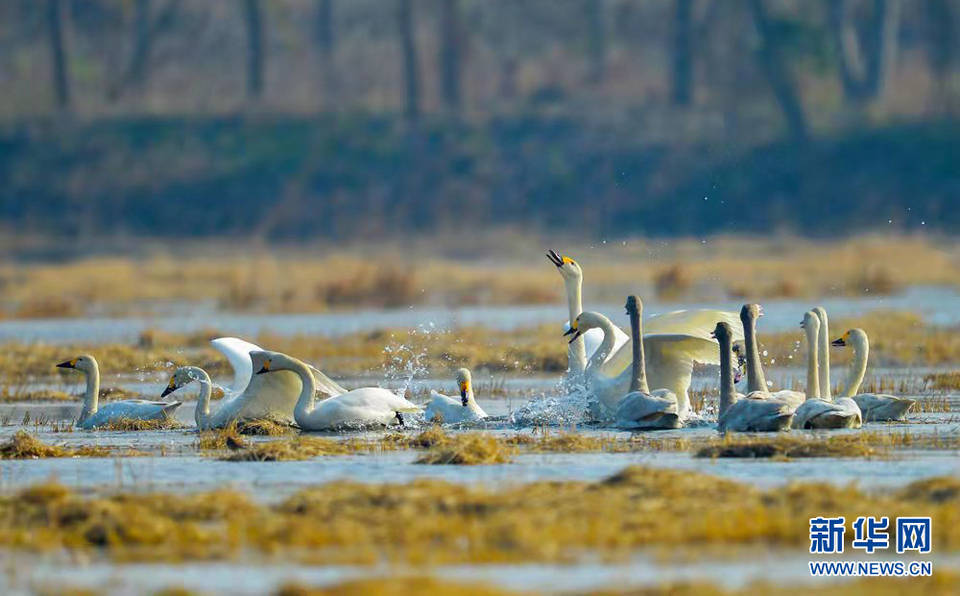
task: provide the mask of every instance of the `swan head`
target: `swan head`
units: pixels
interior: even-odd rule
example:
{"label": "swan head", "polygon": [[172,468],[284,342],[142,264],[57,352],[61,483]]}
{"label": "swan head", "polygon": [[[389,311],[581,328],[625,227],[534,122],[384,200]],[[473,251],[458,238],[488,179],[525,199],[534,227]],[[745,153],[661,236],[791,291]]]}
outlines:
{"label": "swan head", "polygon": [[739,383],[743,377],[743,368],[746,363],[746,359],[744,355],[744,346],[741,341],[733,342],[732,351],[736,358],[736,368],[734,372],[734,382]]}
{"label": "swan head", "polygon": [[812,310],[818,318],[821,326],[826,325],[828,320],[826,311],[823,306],[815,306]]}
{"label": "swan head", "polygon": [[844,347],[848,345],[859,347],[867,344],[867,335],[862,329],[856,328],[847,331],[839,338],[832,341],[831,345],[838,347]]}
{"label": "swan head", "polygon": [[286,357],[282,353],[267,351],[259,351],[255,350],[250,352],[254,374],[263,374],[280,370],[282,365]]}
{"label": "swan head", "polygon": [[572,343],[575,341],[588,330],[601,327],[601,322],[605,317],[599,313],[587,311],[582,313],[576,317],[568,330],[563,335],[565,336],[572,335],[568,343]]}
{"label": "swan head", "polygon": [[642,302],[638,296],[634,295],[629,295],[626,300],[625,309],[627,314],[641,314],[643,307]]}
{"label": "swan head", "polygon": [[57,364],[56,367],[60,368],[80,370],[84,372],[92,372],[98,369],[98,365],[96,360],[92,355],[84,354],[70,360]]}
{"label": "swan head", "polygon": [[820,328],[820,319],[816,313],[812,310],[805,313],[800,325],[806,332],[808,337],[816,338]]}
{"label": "swan head", "polygon": [[751,321],[755,321],[763,315],[763,308],[758,304],[744,304],[741,309],[740,314],[740,319],[745,325]]}
{"label": "swan head", "polygon": [[460,368],[455,372],[456,381],[460,392],[462,404],[465,408],[469,402],[469,394],[472,389],[472,380],[470,371],[466,368]]}
{"label": "swan head", "polygon": [[170,394],[189,384],[194,381],[200,381],[201,377],[198,373],[198,369],[194,367],[179,367],[171,377],[167,385],[161,393],[161,397],[165,397]]}
{"label": "swan head", "polygon": [[[716,339],[721,342],[729,342],[733,335],[731,327],[728,323],[722,321],[717,323],[714,330],[711,334],[711,338]],[[736,353],[740,352],[735,345],[732,350]]]}
{"label": "swan head", "polygon": [[553,250],[548,250],[546,254],[548,259],[556,266],[562,277],[566,280],[582,280],[582,270],[578,263],[568,256],[560,254]]}

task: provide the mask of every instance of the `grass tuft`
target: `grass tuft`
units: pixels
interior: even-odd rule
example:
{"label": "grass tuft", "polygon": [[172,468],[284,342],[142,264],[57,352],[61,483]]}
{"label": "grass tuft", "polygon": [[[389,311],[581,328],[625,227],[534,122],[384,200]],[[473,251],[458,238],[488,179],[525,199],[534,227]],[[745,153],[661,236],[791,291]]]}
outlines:
{"label": "grass tuft", "polygon": [[185,425],[173,418],[167,418],[148,420],[129,418],[114,419],[100,428],[104,430],[121,431],[149,431],[179,429],[185,428]]}
{"label": "grass tuft", "polygon": [[469,465],[509,463],[514,451],[503,442],[488,434],[480,433],[466,433],[457,435],[446,442],[431,448],[414,462],[418,464],[442,464]]}
{"label": "grass tuft", "polygon": [[[105,457],[116,454],[110,448],[95,446],[83,446],[71,448],[46,444],[24,430],[16,432],[10,440],[0,445],[0,459],[31,459],[69,457]],[[130,451],[123,454],[130,455],[140,454],[138,452]]]}

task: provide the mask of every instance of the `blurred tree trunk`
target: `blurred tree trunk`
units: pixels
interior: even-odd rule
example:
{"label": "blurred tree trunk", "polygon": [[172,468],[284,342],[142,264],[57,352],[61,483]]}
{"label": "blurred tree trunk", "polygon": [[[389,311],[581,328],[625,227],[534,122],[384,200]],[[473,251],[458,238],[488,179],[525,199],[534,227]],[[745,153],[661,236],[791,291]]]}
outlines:
{"label": "blurred tree trunk", "polygon": [[459,0],[442,0],[440,24],[440,54],[439,58],[441,81],[441,88],[444,102],[448,108],[455,113],[459,113],[461,106],[461,68],[462,32]]}
{"label": "blurred tree trunk", "polygon": [[776,40],[763,0],[748,0],[753,20],[760,39],[756,54],[759,64],[770,85],[787,124],[791,136],[795,142],[804,143],[808,137],[808,129],[802,104],[795,90],[780,48]]}
{"label": "blurred tree trunk", "polygon": [[605,77],[607,46],[607,32],[605,8],[603,0],[589,0],[587,6],[590,31],[589,39],[590,67],[588,81],[595,85],[602,83]]}
{"label": "blurred tree trunk", "polygon": [[690,104],[692,93],[692,0],[674,0],[673,61],[672,100],[675,105],[685,106]]}
{"label": "blurred tree trunk", "polygon": [[262,12],[260,0],[245,0],[245,18],[248,41],[247,66],[247,98],[255,99],[261,96],[263,88],[263,73],[264,57]]}
{"label": "blurred tree trunk", "polygon": [[420,85],[415,37],[413,12],[413,0],[399,0],[398,13],[398,25],[400,34],[401,50],[403,58],[405,96],[404,112],[408,121],[414,123],[419,119],[420,111]]}
{"label": "blurred tree trunk", "polygon": [[61,0],[47,0],[47,21],[52,64],[52,76],[55,96],[58,107],[63,108],[69,107],[71,97],[67,66],[67,61],[63,38],[63,27],[62,4]]}
{"label": "blurred tree trunk", "polygon": [[895,63],[898,49],[898,38],[900,19],[900,0],[872,0],[872,13],[864,31],[859,30],[851,12],[851,4],[846,0],[830,0],[830,27],[836,48],[840,74],[846,98],[857,102],[872,100],[882,94],[886,82]]}
{"label": "blurred tree trunk", "polygon": [[943,104],[947,97],[951,70],[956,58],[955,54],[958,42],[957,18],[950,0],[927,0],[925,15],[928,22],[927,26],[929,31],[927,40],[928,44],[927,50],[929,57],[931,69],[935,75],[936,93],[936,101]]}
{"label": "blurred tree trunk", "polygon": [[134,14],[132,51],[130,60],[125,70],[118,80],[109,89],[107,95],[109,100],[114,101],[120,97],[127,88],[133,88],[142,89],[149,76],[150,59],[154,41],[157,36],[172,25],[180,4],[180,0],[170,0],[156,19],[151,19],[151,0],[136,0]]}
{"label": "blurred tree trunk", "polygon": [[331,101],[337,85],[333,59],[335,40],[334,36],[333,9],[333,0],[319,0],[317,8],[316,29],[316,41],[320,50],[323,85],[323,92]]}

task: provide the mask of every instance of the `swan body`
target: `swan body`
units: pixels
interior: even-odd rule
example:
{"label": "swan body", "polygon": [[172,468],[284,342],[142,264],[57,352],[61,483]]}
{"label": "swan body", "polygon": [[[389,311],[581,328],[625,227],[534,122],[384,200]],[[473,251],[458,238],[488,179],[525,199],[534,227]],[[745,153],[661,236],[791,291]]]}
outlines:
{"label": "swan body", "polygon": [[855,402],[848,398],[841,398],[835,401],[818,396],[829,395],[829,389],[825,393],[821,386],[822,381],[829,383],[829,379],[825,379],[821,373],[820,365],[824,360],[820,353],[820,346],[824,344],[822,322],[827,315],[822,307],[806,312],[801,325],[805,331],[808,350],[807,357],[808,361],[806,399],[797,409],[792,424],[793,429],[823,429],[860,428],[862,421],[861,411]]}
{"label": "swan body", "polygon": [[445,423],[461,423],[478,422],[488,416],[476,402],[473,391],[471,373],[467,368],[461,368],[456,373],[456,381],[461,394],[460,398],[450,397],[431,390],[431,400],[424,411],[426,421],[441,421]]}
{"label": "swan body", "polygon": [[619,401],[616,410],[616,427],[632,430],[651,429],[669,429],[678,428],[683,425],[679,412],[677,396],[670,390],[663,388],[650,392],[646,375],[644,343],[641,339],[642,334],[642,303],[638,297],[632,295],[627,298],[626,309],[630,318],[632,358],[630,392]]}
{"label": "swan body", "polygon": [[732,350],[733,334],[731,326],[723,320],[717,323],[713,334],[719,345],[720,373],[721,380],[718,430],[722,432],[775,432],[789,430],[796,407],[789,402],[772,396],[767,392],[756,391],[744,396],[737,393],[734,386],[733,361],[735,356]]}
{"label": "swan body", "polygon": [[[259,346],[238,338],[224,337],[212,340],[211,344],[228,359],[234,372],[234,381],[214,412],[210,411],[211,380],[208,374],[198,367],[184,367],[175,372],[163,394],[164,396],[194,381],[198,382],[201,386],[195,417],[198,428],[205,430],[225,427],[237,420],[270,420],[277,423],[291,425],[295,423],[294,409],[302,389],[302,384],[298,375],[288,370],[267,376],[253,374],[254,366],[259,367],[262,363],[254,361],[252,354],[264,351]],[[347,391],[315,368],[308,366],[314,376],[316,389],[327,398]]]}
{"label": "swan body", "polygon": [[[716,310],[703,309],[699,310],[679,310],[649,317],[646,324],[647,334],[689,335],[709,340],[710,333],[717,321],[728,321],[735,330],[737,337],[742,338],[742,329],[735,313]],[[582,288],[583,272],[579,264],[571,258],[549,249],[547,258],[556,266],[564,281],[568,305],[569,318],[564,328],[565,334],[571,330],[571,324],[582,311]],[[568,346],[568,378],[582,378],[588,365],[588,357],[592,360],[603,343],[604,335],[601,330],[593,329],[585,331]],[[629,369],[631,365],[630,350],[622,349],[629,340],[628,336],[616,326],[611,326],[612,342],[602,363],[607,376],[615,376]],[[715,350],[711,349],[711,361]]]}
{"label": "swan body", "polygon": [[[677,396],[678,414],[682,420],[689,415],[690,407],[688,391],[691,381],[694,361],[716,362],[716,341],[683,334],[645,334],[642,343],[647,365],[646,369],[649,385],[668,390]],[[607,412],[616,412],[619,402],[629,390],[632,374],[630,368],[615,375],[609,375],[604,364],[607,355],[614,345],[613,330],[615,325],[601,313],[583,312],[575,320],[573,328],[568,334],[575,334],[595,328],[601,329],[604,339],[597,351],[593,355],[585,372],[586,388]],[[619,359],[624,352],[632,353],[632,342],[621,347],[617,355]]]}
{"label": "swan body", "polygon": [[86,389],[83,408],[76,424],[79,428],[88,430],[104,426],[122,420],[165,420],[171,418],[182,402],[169,402],[134,399],[111,402],[99,407],[99,394],[100,376],[98,363],[92,355],[82,355],[71,360],[58,364],[56,367],[79,370],[86,375]]}
{"label": "swan body", "polygon": [[316,380],[310,367],[301,361],[277,352],[258,351],[251,354],[254,363],[261,363],[255,375],[276,374],[282,372],[292,372],[298,375],[302,386],[294,411],[295,420],[302,430],[332,430],[398,423],[403,424],[402,413],[421,412],[420,407],[386,389],[378,387],[360,388],[328,398],[316,405]]}
{"label": "swan body", "polygon": [[833,341],[832,345],[840,347],[851,345],[854,351],[854,358],[849,370],[848,379],[845,385],[844,396],[852,399],[861,410],[862,418],[864,422],[902,420],[910,409],[915,404],[916,400],[889,395],[869,393],[865,394],[856,394],[863,380],[867,366],[869,351],[869,342],[866,332],[861,329],[856,328],[848,331],[840,338]]}

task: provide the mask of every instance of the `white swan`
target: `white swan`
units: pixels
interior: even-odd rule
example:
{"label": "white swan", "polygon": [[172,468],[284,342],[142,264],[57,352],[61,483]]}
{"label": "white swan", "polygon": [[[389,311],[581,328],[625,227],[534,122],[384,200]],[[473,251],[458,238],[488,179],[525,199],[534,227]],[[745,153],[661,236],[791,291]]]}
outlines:
{"label": "white swan", "polygon": [[909,409],[915,404],[916,400],[898,397],[891,395],[869,393],[865,394],[856,394],[863,380],[867,366],[869,351],[869,342],[866,332],[858,328],[849,330],[840,338],[833,341],[831,345],[840,347],[851,345],[854,351],[853,361],[849,369],[848,378],[844,386],[843,396],[852,398],[860,408],[864,421],[890,421],[903,419]]}
{"label": "white swan", "polygon": [[[735,338],[742,338],[742,330],[736,313],[706,309],[693,310],[678,310],[649,317],[645,324],[647,334],[673,334],[692,335],[708,340],[716,322],[721,320],[729,322],[735,330]],[[546,256],[557,268],[563,279],[566,291],[569,315],[564,331],[570,331],[571,322],[582,312],[582,288],[583,272],[579,264],[571,258],[549,249]],[[592,358],[602,343],[603,335],[598,329],[592,329],[582,334],[583,340],[570,343],[568,349],[568,376],[575,378],[582,375],[588,364],[587,358]],[[631,367],[631,350],[620,349],[630,339],[615,325],[612,329],[613,339],[612,347],[608,352],[609,359],[604,361],[605,373],[612,376],[622,373]]]}
{"label": "white swan", "polygon": [[[643,335],[643,347],[649,384],[655,387],[668,389],[677,396],[679,418],[684,419],[690,414],[689,390],[694,361],[713,363],[717,361],[716,344],[714,340],[683,334],[648,334]],[[592,355],[585,372],[587,389],[608,412],[616,412],[618,402],[629,390],[633,370],[627,369],[615,375],[608,375],[604,363],[614,359],[607,357],[614,344],[614,325],[607,317],[599,313],[589,311],[580,314],[574,321],[572,328],[564,335],[573,335],[572,341],[588,330],[598,328],[604,333],[600,348]],[[632,355],[632,344],[625,344],[618,350],[618,359],[625,352]]]}
{"label": "white swan", "polygon": [[647,381],[645,367],[644,342],[640,340],[642,333],[641,325],[642,303],[638,297],[632,295],[627,298],[626,308],[631,323],[631,344],[633,360],[631,371],[630,392],[619,401],[616,412],[616,425],[623,429],[674,429],[682,426],[678,411],[677,396],[668,389],[658,389],[651,393]]}
{"label": "white swan", "polygon": [[[238,338],[224,337],[212,340],[211,344],[227,358],[234,370],[234,381],[214,413],[210,411],[211,382],[209,375],[199,367],[184,367],[176,370],[162,396],[167,395],[194,381],[200,383],[200,390],[195,417],[198,428],[204,430],[225,427],[236,420],[270,420],[280,424],[294,424],[294,410],[302,388],[299,376],[291,372],[284,372],[266,377],[253,375],[253,371],[261,366],[263,362],[254,362],[252,354],[263,351],[259,346]],[[324,397],[332,397],[347,391],[314,367],[309,367],[313,374],[318,392]]]}
{"label": "white swan", "polygon": [[827,314],[825,308],[821,306],[817,306],[811,310],[817,316],[819,323],[819,332],[817,337],[818,369],[819,397],[828,401],[832,400],[831,389],[830,360],[829,355],[830,344],[829,331],[829,324]]}
{"label": "white swan", "polygon": [[718,430],[722,432],[734,431],[741,432],[775,432],[789,429],[794,413],[795,407],[785,400],[773,398],[763,392],[754,392],[745,397],[736,393],[734,385],[733,364],[734,354],[732,350],[733,338],[733,331],[728,323],[722,321],[717,323],[713,335],[719,344],[720,360],[720,403],[718,421]]}
{"label": "white swan", "polygon": [[316,404],[316,380],[310,367],[301,361],[281,353],[261,351],[250,354],[256,362],[263,362],[255,375],[274,374],[281,372],[291,372],[299,376],[302,387],[294,412],[295,421],[303,431],[332,430],[378,425],[403,424],[402,414],[420,412],[420,407],[384,388],[372,387],[356,389],[324,400]]}
{"label": "white swan", "polygon": [[770,391],[764,375],[760,356],[756,331],[757,320],[763,315],[762,308],[757,304],[746,304],[741,307],[740,317],[744,332],[744,356],[747,375],[748,391],[747,397],[753,397],[759,399],[775,399],[782,400],[791,405],[795,409],[805,401],[806,395],[801,392],[790,390]]}
{"label": "white swan", "polygon": [[425,421],[440,421],[447,423],[477,422],[488,416],[477,403],[474,396],[471,373],[467,368],[461,368],[456,371],[456,380],[460,393],[460,398],[450,397],[431,390],[431,400],[425,410]]}
{"label": "white swan", "polygon": [[840,398],[834,402],[816,396],[822,394],[820,387],[819,351],[821,331],[819,312],[809,311],[805,314],[801,325],[805,332],[808,349],[807,360],[807,382],[806,391],[807,399],[797,408],[792,424],[793,429],[818,429],[861,428],[861,412],[854,400],[847,398]]}
{"label": "white swan", "polygon": [[92,429],[125,419],[142,420],[165,420],[171,418],[175,410],[180,406],[181,402],[152,401],[137,399],[110,402],[99,408],[99,394],[100,376],[98,363],[92,355],[82,355],[77,358],[55,365],[60,368],[73,369],[83,372],[86,378],[86,388],[83,407],[76,425],[83,429]]}

